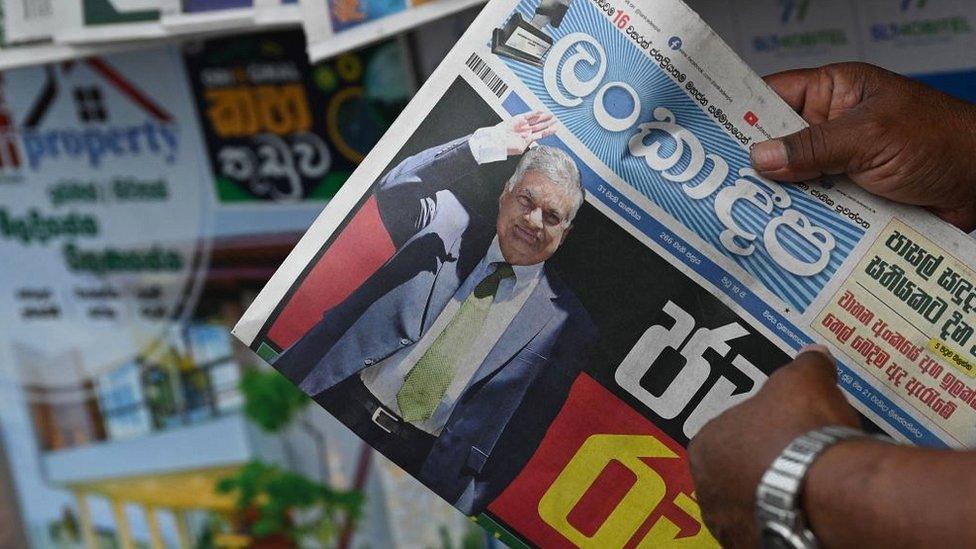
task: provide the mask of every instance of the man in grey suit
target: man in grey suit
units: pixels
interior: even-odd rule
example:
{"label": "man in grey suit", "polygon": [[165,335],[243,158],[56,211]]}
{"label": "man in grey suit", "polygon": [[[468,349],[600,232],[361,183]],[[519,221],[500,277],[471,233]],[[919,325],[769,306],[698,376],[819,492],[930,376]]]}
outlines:
{"label": "man in grey suit", "polygon": [[[375,192],[380,214],[397,248],[394,256],[278,359],[274,366],[377,449],[463,511],[476,515],[506,487],[529,459],[564,400],[596,337],[596,330],[583,306],[546,263],[568,236],[575,215],[585,198],[579,171],[570,155],[559,149],[535,143],[552,132],[553,115],[534,111],[479,130],[471,135],[409,157],[383,177]],[[499,197],[497,217],[465,207],[452,189],[470,179],[480,165],[523,155]]]}

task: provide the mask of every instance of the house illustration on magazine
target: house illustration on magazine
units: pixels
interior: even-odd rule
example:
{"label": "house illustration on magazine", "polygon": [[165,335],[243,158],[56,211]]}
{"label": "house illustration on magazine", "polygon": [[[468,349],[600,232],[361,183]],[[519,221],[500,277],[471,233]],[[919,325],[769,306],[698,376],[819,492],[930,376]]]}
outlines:
{"label": "house illustration on magazine", "polygon": [[[159,156],[169,165],[177,159],[179,145],[179,130],[174,116],[158,101],[130,81],[104,59],[94,57],[80,61],[47,66],[25,115],[16,126],[0,101],[0,131],[5,137],[3,165],[9,168],[28,168],[35,170],[48,161],[72,160],[85,162],[94,169],[110,159],[140,156]],[[82,128],[46,128],[45,121],[52,117],[57,120],[76,119]],[[132,123],[141,118],[145,121]],[[123,125],[122,120],[130,121]]]}

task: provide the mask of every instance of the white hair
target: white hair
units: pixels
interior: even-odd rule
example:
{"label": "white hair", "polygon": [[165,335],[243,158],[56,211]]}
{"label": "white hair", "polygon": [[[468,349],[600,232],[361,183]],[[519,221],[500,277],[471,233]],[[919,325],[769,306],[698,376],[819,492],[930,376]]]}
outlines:
{"label": "white hair", "polygon": [[522,180],[527,172],[534,171],[543,175],[575,198],[571,214],[567,221],[571,221],[575,216],[583,202],[585,197],[585,191],[582,185],[579,169],[573,159],[564,150],[554,147],[542,145],[538,145],[527,150],[519,161],[515,171],[506,184],[505,188],[507,192],[512,192],[517,184]]}

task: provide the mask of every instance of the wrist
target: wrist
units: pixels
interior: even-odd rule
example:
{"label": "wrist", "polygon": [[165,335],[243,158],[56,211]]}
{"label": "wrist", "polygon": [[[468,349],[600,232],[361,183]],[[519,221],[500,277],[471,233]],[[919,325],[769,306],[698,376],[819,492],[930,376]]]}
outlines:
{"label": "wrist", "polygon": [[859,429],[837,425],[828,425],[807,432],[793,439],[773,461],[763,476],[756,490],[756,515],[763,547],[778,547],[800,549],[818,547],[818,539],[812,531],[806,496],[810,472],[826,453],[839,444],[849,441],[866,439],[871,436]]}
{"label": "wrist", "polygon": [[852,536],[862,537],[866,533],[863,529],[851,530],[849,518],[853,506],[866,499],[870,501],[882,496],[878,489],[879,479],[883,478],[887,460],[892,456],[892,444],[869,438],[856,438],[839,442],[824,451],[808,470],[801,496],[801,504],[807,518],[808,525],[822,545],[829,546],[845,545],[856,541]]}
{"label": "wrist", "polygon": [[468,140],[468,145],[475,160],[478,165],[505,160],[508,156],[507,148],[500,130],[496,127],[487,127],[475,130]]}

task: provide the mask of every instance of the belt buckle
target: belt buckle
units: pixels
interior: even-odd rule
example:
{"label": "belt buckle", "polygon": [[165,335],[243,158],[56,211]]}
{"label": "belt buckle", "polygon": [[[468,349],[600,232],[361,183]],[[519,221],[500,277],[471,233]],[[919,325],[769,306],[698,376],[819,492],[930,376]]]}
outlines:
{"label": "belt buckle", "polygon": [[373,423],[381,429],[389,434],[393,433],[392,429],[388,428],[381,423],[379,419],[380,416],[385,416],[392,420],[394,424],[399,421],[398,418],[389,412],[384,408],[380,406],[376,408],[372,414],[371,419]]}

